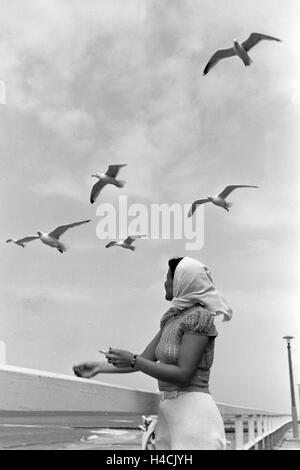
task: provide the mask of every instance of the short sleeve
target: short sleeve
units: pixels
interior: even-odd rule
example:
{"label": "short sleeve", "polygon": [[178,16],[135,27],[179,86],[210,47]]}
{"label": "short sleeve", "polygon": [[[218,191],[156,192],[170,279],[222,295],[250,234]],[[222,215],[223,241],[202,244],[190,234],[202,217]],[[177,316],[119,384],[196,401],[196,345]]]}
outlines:
{"label": "short sleeve", "polygon": [[197,309],[186,315],[182,320],[179,326],[179,332],[180,338],[184,333],[198,334],[212,337],[216,337],[218,333],[214,324],[214,315],[206,310],[201,308],[197,308]]}

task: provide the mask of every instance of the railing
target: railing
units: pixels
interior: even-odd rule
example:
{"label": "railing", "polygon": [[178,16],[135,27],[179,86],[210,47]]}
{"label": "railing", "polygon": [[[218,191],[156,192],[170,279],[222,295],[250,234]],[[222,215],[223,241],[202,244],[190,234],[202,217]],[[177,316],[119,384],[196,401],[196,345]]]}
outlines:
{"label": "railing", "polygon": [[275,447],[290,426],[291,422],[291,416],[262,410],[248,408],[244,408],[226,404],[218,403],[218,407],[223,417],[228,436],[232,433],[233,437],[229,447],[234,450],[268,450]]}
{"label": "railing", "polygon": [[[113,411],[141,414],[156,414],[158,405],[159,397],[157,393],[127,388],[96,381],[42,371],[28,369],[12,366],[0,365],[0,415],[9,413],[18,416],[27,414],[31,412],[38,413],[42,420],[43,413],[54,414],[58,420],[60,414],[72,412],[73,420],[83,421],[82,413],[86,413],[90,422],[96,423],[99,418],[97,413]],[[226,435],[231,441],[227,448],[235,450],[264,449],[272,449],[281,439],[291,424],[291,416],[249,408],[245,408],[221,403],[217,403],[225,423]]]}

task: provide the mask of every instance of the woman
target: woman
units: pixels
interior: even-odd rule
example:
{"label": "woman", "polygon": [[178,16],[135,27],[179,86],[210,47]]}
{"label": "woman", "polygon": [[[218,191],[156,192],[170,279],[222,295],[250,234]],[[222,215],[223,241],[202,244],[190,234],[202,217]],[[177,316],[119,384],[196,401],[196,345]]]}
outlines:
{"label": "woman", "polygon": [[214,353],[214,343],[217,333],[214,323],[214,315],[223,314],[225,320],[229,320],[233,313],[223,298],[215,288],[209,271],[205,265],[195,259],[184,257],[169,260],[169,268],[165,284],[166,299],[172,303],[172,307],[162,316],[160,330],[141,355],[137,355],[127,351],[110,348],[106,356],[108,363],[88,362],[74,367],[75,375],[88,378],[100,373],[140,371],[157,379],[161,397],[158,413],[158,425],[156,430],[155,449],[173,450],[188,449],[225,449],[225,436],[222,418],[208,388],[210,371]]}

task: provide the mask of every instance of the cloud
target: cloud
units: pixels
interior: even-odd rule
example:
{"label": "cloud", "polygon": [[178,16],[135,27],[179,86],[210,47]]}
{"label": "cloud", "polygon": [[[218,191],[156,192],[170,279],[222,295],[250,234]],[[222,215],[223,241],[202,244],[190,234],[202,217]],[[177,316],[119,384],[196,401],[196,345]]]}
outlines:
{"label": "cloud", "polygon": [[90,134],[91,138],[95,130],[95,125],[90,115],[85,112],[81,110],[75,109],[67,110],[61,109],[63,110],[42,110],[40,115],[42,121],[48,128],[53,130],[59,135],[66,138],[87,139]]}
{"label": "cloud", "polygon": [[6,289],[5,292],[11,297],[13,296],[18,299],[23,307],[28,311],[36,311],[41,308],[58,305],[81,304],[92,303],[94,298],[94,291],[82,287],[80,290],[66,286],[58,287],[60,286],[43,288],[26,286],[18,286],[14,286]]}
{"label": "cloud", "polygon": [[69,199],[70,198],[82,203],[88,200],[88,191],[83,181],[81,183],[79,182],[69,174],[62,171],[62,174],[56,175],[51,178],[44,179],[44,181],[36,183],[32,189],[39,195],[44,197],[55,196],[63,196]]}
{"label": "cloud", "polygon": [[21,305],[24,310],[30,313],[42,313],[45,307],[50,307],[55,306],[55,302],[54,300],[50,298],[43,292],[41,292],[41,293],[30,296],[30,294],[28,297],[24,296],[20,302]]}

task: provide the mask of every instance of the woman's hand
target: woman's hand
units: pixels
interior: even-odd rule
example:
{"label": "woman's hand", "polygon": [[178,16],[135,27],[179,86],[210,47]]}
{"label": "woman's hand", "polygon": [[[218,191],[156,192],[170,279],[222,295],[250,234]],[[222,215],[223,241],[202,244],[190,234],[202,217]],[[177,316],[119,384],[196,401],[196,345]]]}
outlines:
{"label": "woman's hand", "polygon": [[134,353],[132,353],[128,351],[110,348],[108,354],[107,352],[106,357],[109,363],[113,364],[115,367],[119,368],[126,367],[130,367],[133,354]]}
{"label": "woman's hand", "polygon": [[89,361],[73,367],[74,374],[79,377],[86,378],[90,378],[96,375],[100,372],[99,367],[99,362]]}

